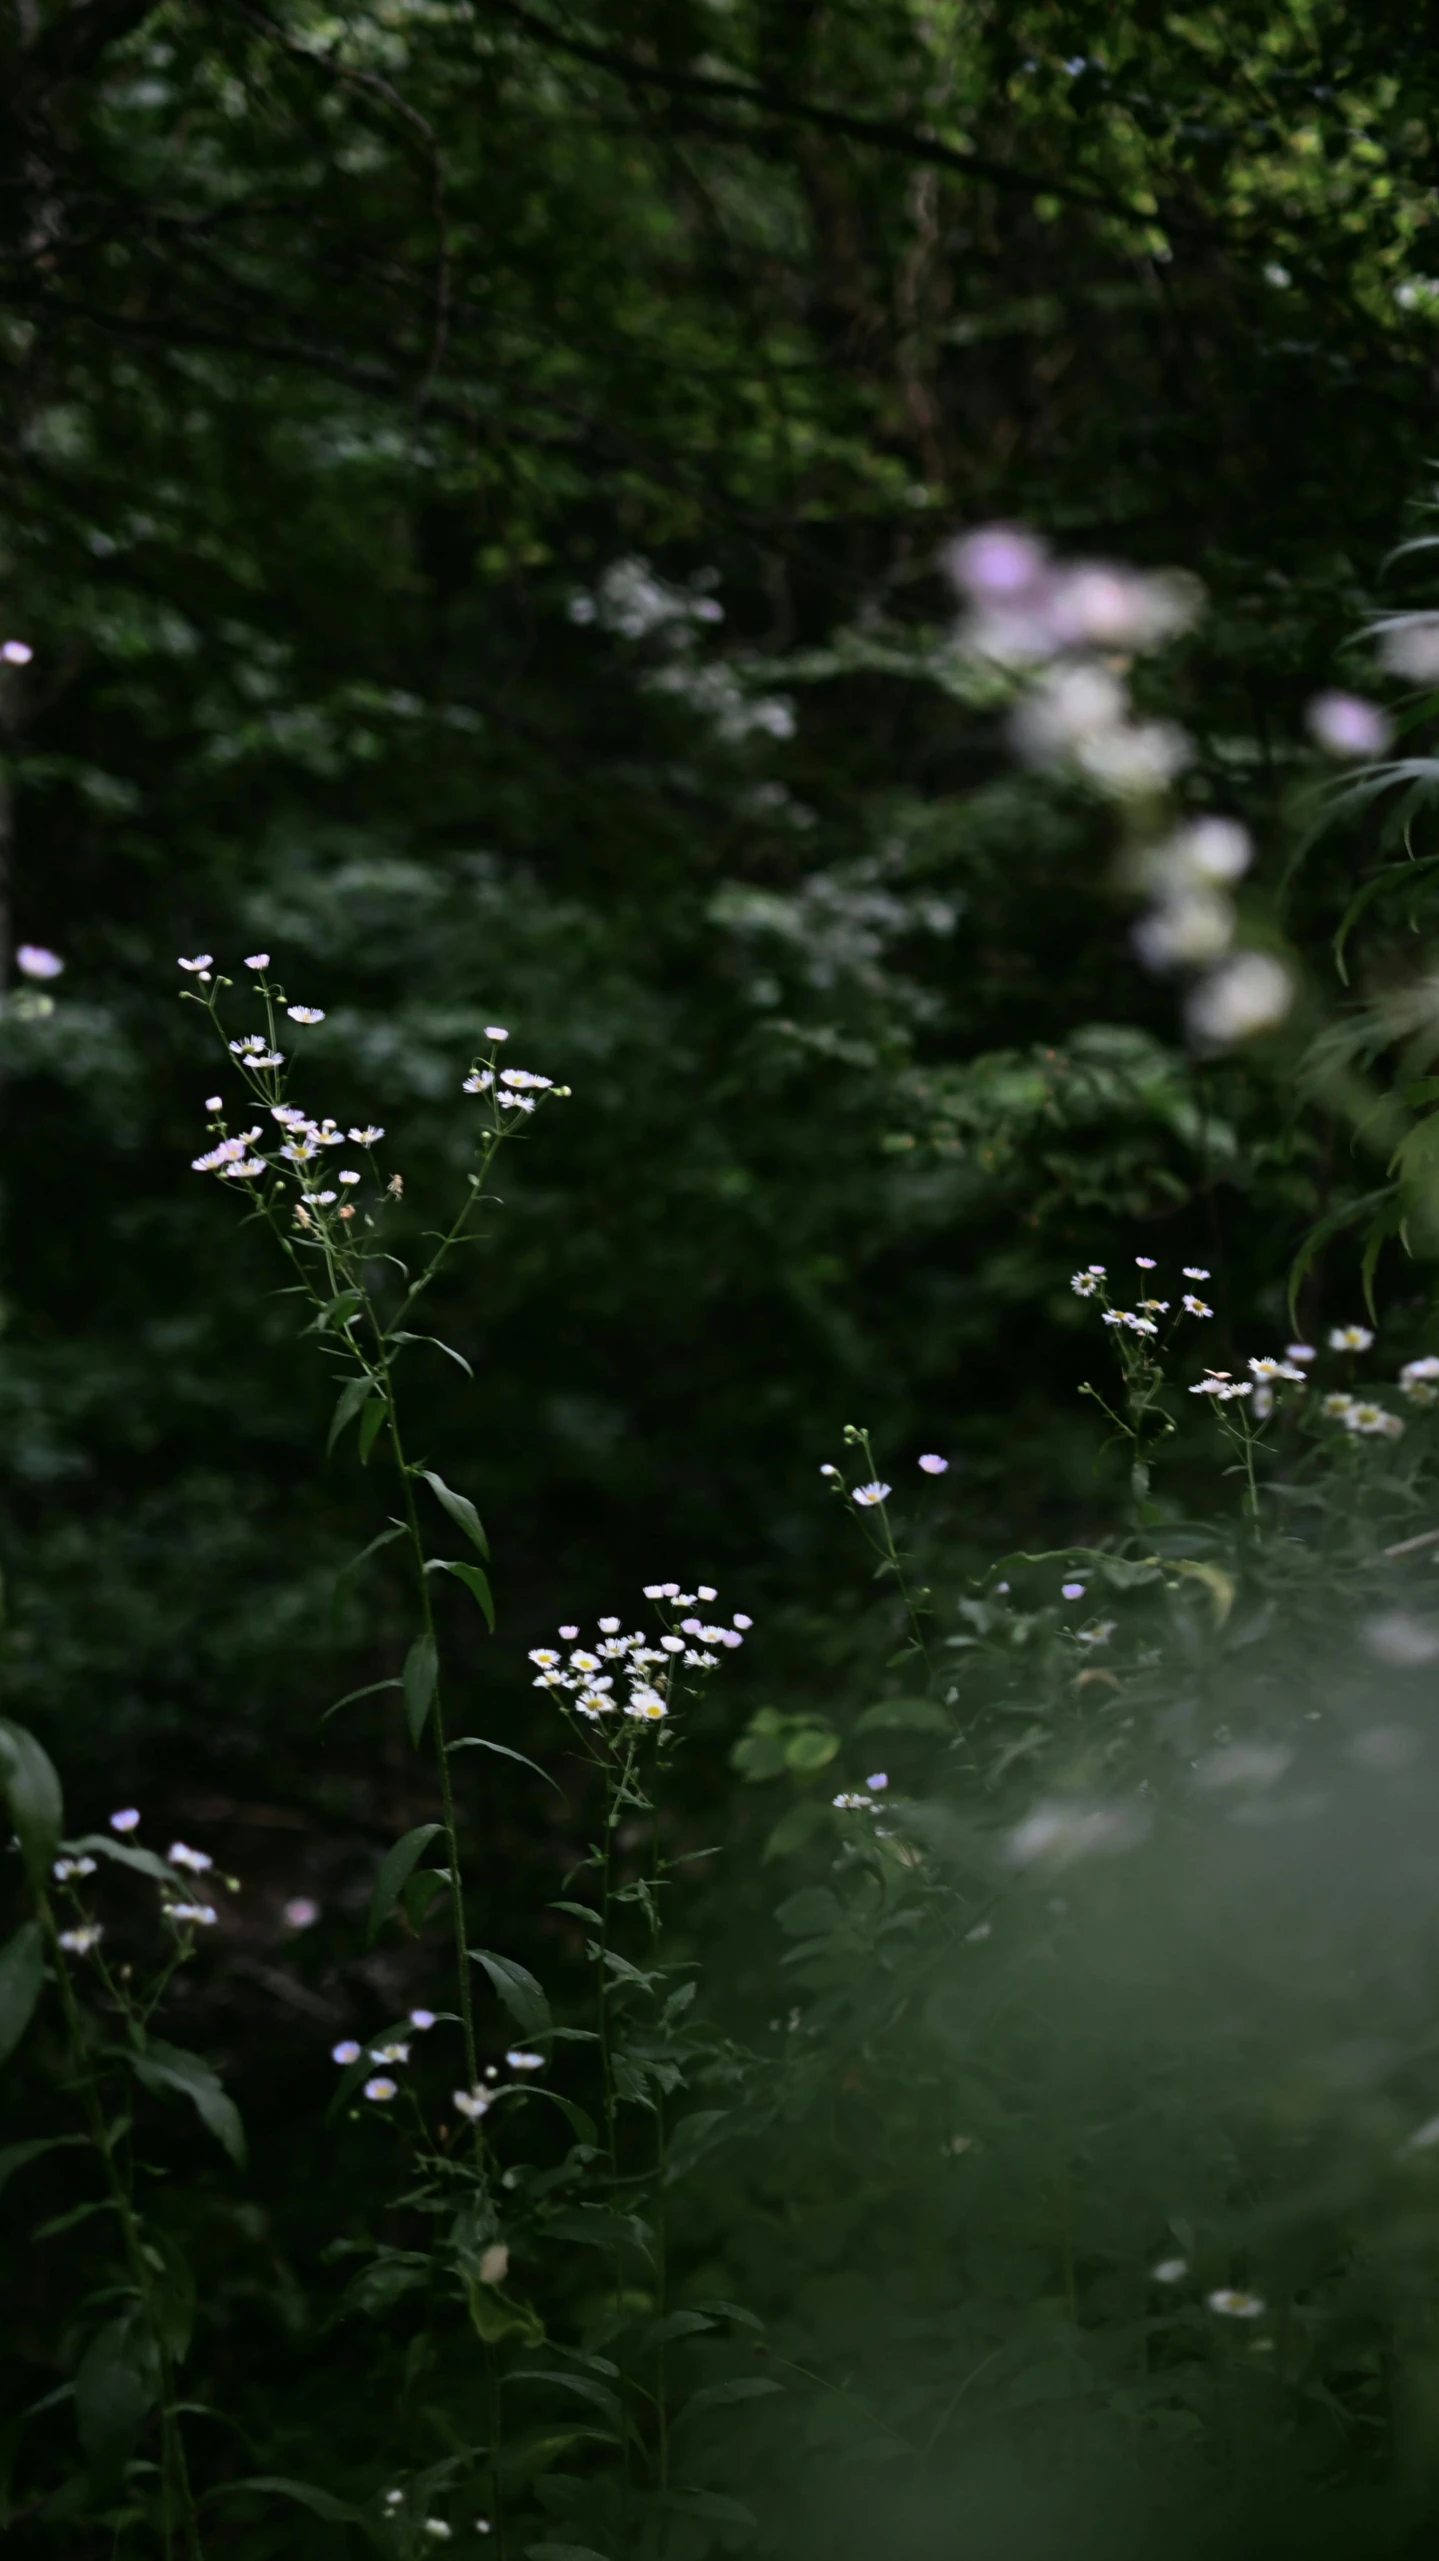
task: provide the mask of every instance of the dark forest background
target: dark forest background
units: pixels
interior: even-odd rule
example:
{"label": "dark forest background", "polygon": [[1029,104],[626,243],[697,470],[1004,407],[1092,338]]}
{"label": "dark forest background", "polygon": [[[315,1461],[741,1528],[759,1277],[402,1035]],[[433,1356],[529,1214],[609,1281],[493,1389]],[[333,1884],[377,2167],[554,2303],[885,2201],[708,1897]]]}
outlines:
{"label": "dark forest background", "polygon": [[[504,1162],[504,1212],[435,1315],[476,1373],[416,1366],[414,1444],[481,1501],[493,1540],[499,1636],[464,1630],[474,1711],[518,1750],[545,1748],[525,1647],[665,1576],[708,1577],[757,1629],[711,1704],[684,1785],[695,1840],[765,1838],[729,1755],[754,1708],[831,1714],[883,1661],[858,1564],[816,1472],[859,1421],[893,1472],[939,1450],[943,1567],[954,1587],[1001,1549],[1097,1536],[1119,1471],[1086,1407],[1075,1264],[1153,1251],[1211,1266],[1219,1318],[1280,1324],[1292,1258],[1326,1216],[1338,1240],[1304,1282],[1309,1326],[1356,1312],[1359,1250],[1341,1215],[1384,1176],[1300,1065],[1316,1014],[1408,966],[1425,910],[1374,904],[1345,997],[1330,946],[1378,841],[1364,815],[1290,862],[1318,763],[1303,716],[1380,602],[1425,602],[1426,554],[1385,562],[1428,518],[1439,383],[1439,17],[1385,0],[1084,9],[1049,0],[410,0],[334,13],[303,0],[9,0],[0,19],[0,619],[35,655],[3,675],[5,937],[63,953],[53,1012],[14,992],[0,1021],[4,1146],[3,1469],[6,1702],[63,1767],[77,1830],[124,1802],[217,1848],[247,1892],[181,1989],[256,2126],[261,2196],[235,2261],[303,2258],[307,2201],[332,2170],[304,2109],[329,2089],[326,2048],[376,1988],[422,1991],[406,1949],[353,1953],[378,1853],[431,1799],[382,1700],[318,1724],[330,1701],[391,1671],[405,1616],[397,1578],[335,1584],[383,1500],[350,1442],[324,1461],[331,1393],[235,1204],[190,1173],[216,1068],[176,990],[176,953],[273,951],[290,992],[326,1011],[308,1054],[327,1110],[384,1124],[418,1232],[462,1162],[461,1076],[488,1021],[575,1096]],[[1287,939],[1307,989],[1290,1028],[1216,1062],[1186,1051],[1174,989],[1135,959],[1105,812],[1062,781],[1015,768],[999,712],[942,679],[946,539],[991,518],[1030,523],[1062,549],[1194,574],[1209,611],[1141,682],[1199,741],[1193,801],[1242,816],[1260,845],[1246,912]],[[517,1775],[474,1783],[480,1895],[502,1916],[567,1867],[572,1826]],[[765,1911],[774,1860],[697,1887],[687,1926],[711,1944]],[[1417,1308],[1428,1281],[1394,1248],[1384,1285]]]}

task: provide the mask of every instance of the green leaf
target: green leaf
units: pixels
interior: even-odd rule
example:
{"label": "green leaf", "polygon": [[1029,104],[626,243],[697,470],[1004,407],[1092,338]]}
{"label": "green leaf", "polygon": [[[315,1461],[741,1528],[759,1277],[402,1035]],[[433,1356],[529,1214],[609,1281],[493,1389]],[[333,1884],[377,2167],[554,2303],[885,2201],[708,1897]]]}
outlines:
{"label": "green leaf", "polygon": [[340,1393],[332,1419],[327,1440],[327,1455],[332,1452],[339,1438],[376,1391],[370,1378],[363,1374],[348,1381]]}
{"label": "green leaf", "polygon": [[519,2337],[527,2347],[538,2347],[545,2337],[543,2323],[531,2305],[508,2296],[498,2287],[486,2284],[475,2274],[466,2279],[466,2294],[472,2324],[478,2337],[488,2345],[509,2337]]}
{"label": "green leaf", "polygon": [[506,2383],[528,2380],[554,2385],[588,2401],[618,2426],[622,2418],[621,2404],[617,2395],[610,2387],[588,2375],[575,2374],[559,2370],[513,2369],[505,2378]]}
{"label": "green leaf", "polygon": [[143,2084],[158,2093],[172,2090],[188,2098],[202,2120],[239,2168],[245,2165],[245,2138],[240,2114],[209,2064],[199,2056],[154,2040],[141,2053],[131,2056],[132,2067]]}
{"label": "green leaf", "polygon": [[185,1879],[156,1853],[106,1834],[82,1836],[61,1845],[66,1853],[90,1853],[97,1854],[162,1883],[188,1891]]}
{"label": "green leaf", "polygon": [[749,2376],[735,2378],[705,2386],[692,2395],[678,2415],[682,2420],[703,2409],[722,2407],[777,2394],[782,2387],[770,2377]]}
{"label": "green leaf", "polygon": [[468,1563],[445,1560],[426,1560],[425,1573],[443,1572],[455,1577],[469,1589],[481,1608],[491,1633],[495,1630],[495,1609],[489,1584],[483,1569]]}
{"label": "green leaf", "polygon": [[337,1572],[334,1589],[334,1604],[338,1611],[351,1578],[357,1575],[364,1563],[397,1539],[406,1535],[406,1523],[393,1522]]}
{"label": "green leaf", "polygon": [[840,1751],[840,1739],[837,1733],[816,1727],[809,1727],[792,1736],[786,1744],[784,1758],[786,1767],[802,1775],[814,1774],[828,1765]]}
{"label": "green leaf", "polygon": [[92,2339],[75,2375],[75,2398],[80,2445],[89,2466],[113,2473],[134,2445],[154,2397],[153,2351],[129,2315],[106,2324]]}
{"label": "green leaf", "polygon": [[490,1554],[487,1538],[475,1506],[468,1498],[456,1492],[434,1471],[427,1469],[415,1471],[429,1484],[443,1508],[471,1541],[487,1562]]}
{"label": "green leaf", "polygon": [[298,2503],[323,2520],[339,2524],[356,2524],[368,2529],[368,2521],[358,2509],[318,2486],[280,2476],[253,2476],[224,2484],[207,2494],[207,2502],[239,2492],[280,2495]]}
{"label": "green leaf", "polygon": [[415,1827],[399,1839],[387,1853],[380,1867],[372,1895],[367,1925],[367,1943],[372,1944],[428,1844],[441,1833],[443,1826],[435,1821]]}
{"label": "green leaf", "polygon": [[416,1333],[400,1331],[395,1333],[388,1338],[392,1345],[404,1345],[413,1343],[426,1344],[438,1349],[459,1366],[468,1378],[473,1379],[474,1374],[470,1364],[463,1356],[438,1338]]}
{"label": "green leaf", "polygon": [[564,1798],[564,1792],[552,1775],[522,1753],[483,1737],[463,1736],[448,1742],[446,1748],[449,1753],[468,1748],[481,1748],[516,1762],[540,1777]]}
{"label": "green leaf", "polygon": [[387,1416],[388,1409],[383,1399],[376,1399],[366,1406],[361,1416],[358,1437],[359,1454],[362,1464],[366,1464],[372,1449]]}
{"label": "green leaf", "polygon": [[168,2352],[180,2364],[188,2353],[193,2328],[196,2303],[196,2281],[192,2267],[176,2239],[170,2233],[156,2233],[153,2228],[145,2249],[159,2258],[158,2281],[151,2291],[157,2321]]}
{"label": "green leaf", "polygon": [[412,1745],[418,1747],[428,1721],[436,1690],[438,1674],[438,1657],[434,1639],[426,1633],[414,1640],[406,1658],[402,1679],[406,1708],[407,1727]]}
{"label": "green leaf", "polygon": [[63,1800],[58,1776],[46,1753],[27,1729],[0,1718],[0,1791],[7,1801],[32,1889],[43,1893],[63,1828]]}
{"label": "green leaf", "polygon": [[953,1719],[943,1707],[934,1701],[917,1697],[902,1697],[879,1702],[866,1709],[856,1720],[853,1731],[856,1736],[875,1731],[907,1731],[951,1735],[954,1730]]}
{"label": "green leaf", "polygon": [[39,1921],[25,1921],[0,1954],[0,2064],[7,2060],[21,2040],[36,2009],[44,1982],[44,1933]]}
{"label": "green leaf", "polygon": [[87,2147],[89,2138],[79,2133],[57,2137],[33,2139],[9,2146],[0,2152],[0,2191],[10,2179],[33,2160],[60,2148]]}
{"label": "green leaf", "polygon": [[515,1961],[485,1950],[470,1950],[472,1960],[482,1965],[499,1997],[523,2030],[529,2035],[543,2035],[550,2027],[550,2012],[546,1995],[535,1977]]}
{"label": "green leaf", "polygon": [[346,1706],[382,1692],[401,1689],[404,1685],[399,1678],[393,1676],[364,1686],[344,1695],[323,1712],[320,1722],[327,1721],[329,1717]]}
{"label": "green leaf", "polygon": [[405,1883],[399,1899],[412,1928],[418,1932],[433,1904],[446,1893],[450,1883],[450,1871],[446,1868],[423,1868],[414,1873]]}

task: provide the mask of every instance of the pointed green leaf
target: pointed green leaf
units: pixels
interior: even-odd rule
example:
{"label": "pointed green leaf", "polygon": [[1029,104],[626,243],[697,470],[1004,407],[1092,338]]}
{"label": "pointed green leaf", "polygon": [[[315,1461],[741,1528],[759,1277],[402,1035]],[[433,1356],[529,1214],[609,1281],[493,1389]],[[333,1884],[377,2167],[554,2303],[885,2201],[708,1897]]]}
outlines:
{"label": "pointed green leaf", "polygon": [[357,1555],[349,1560],[337,1573],[334,1590],[334,1603],[337,1611],[345,1597],[350,1580],[370,1557],[406,1534],[406,1523],[393,1521]]}
{"label": "pointed green leaf", "polygon": [[224,2484],[207,2495],[208,2501],[240,2491],[283,2496],[303,2506],[324,2521],[363,2526],[368,2532],[368,2521],[358,2509],[318,2486],[280,2476],[252,2476]]}
{"label": "pointed green leaf", "polygon": [[344,1695],[324,1711],[320,1721],[327,1721],[329,1717],[346,1706],[382,1692],[401,1689],[403,1685],[399,1678],[393,1676],[364,1686]]}
{"label": "pointed green leaf", "polygon": [[359,1452],[362,1464],[366,1463],[385,1420],[388,1410],[383,1400],[377,1398],[366,1406],[361,1416],[359,1430]]}
{"label": "pointed green leaf", "polygon": [[430,1486],[444,1509],[474,1544],[483,1558],[489,1559],[488,1541],[475,1506],[469,1499],[451,1489],[437,1473],[427,1468],[417,1471]]}
{"label": "pointed green leaf", "polygon": [[338,1439],[366,1403],[376,1392],[368,1375],[361,1374],[347,1382],[338,1399],[330,1427],[327,1442],[327,1455],[332,1452]]}
{"label": "pointed green leaf", "polygon": [[395,1333],[388,1338],[392,1345],[404,1345],[412,1343],[427,1344],[438,1349],[458,1365],[473,1380],[473,1370],[467,1360],[450,1346],[438,1338],[410,1332],[401,1331]]}
{"label": "pointed green leaf", "polygon": [[44,1981],[44,1933],[38,1920],[24,1923],[0,1954],[0,2063],[4,2062],[19,2044],[36,2009]]}
{"label": "pointed green leaf", "polygon": [[439,1823],[431,1822],[414,1827],[393,1845],[382,1862],[372,1896],[367,1927],[367,1940],[372,1943],[427,1846],[444,1829]]}
{"label": "pointed green leaf", "polygon": [[471,1958],[482,1965],[499,1997],[527,2034],[541,2035],[550,2027],[550,2014],[547,1998],[536,1978],[515,1961],[485,1950],[469,1950]]}
{"label": "pointed green leaf", "polygon": [[239,2111],[223,2089],[213,2069],[201,2057],[159,2041],[152,2041],[142,2052],[131,2057],[132,2068],[143,2084],[158,2093],[172,2090],[188,2098],[205,2124],[239,2168],[245,2165],[245,2138]]}
{"label": "pointed green leaf", "polygon": [[459,1580],[469,1589],[481,1608],[492,1634],[495,1628],[495,1610],[489,1584],[483,1569],[467,1562],[437,1559],[425,1561],[425,1573],[444,1572]]}
{"label": "pointed green leaf", "polygon": [[180,1874],[156,1853],[109,1835],[87,1835],[61,1844],[66,1853],[97,1854],[109,1860],[188,1894],[190,1889]]}
{"label": "pointed green leaf", "polygon": [[403,1669],[403,1683],[408,1731],[413,1745],[418,1746],[428,1720],[436,1689],[438,1669],[437,1651],[433,1638],[427,1634],[416,1638],[410,1649]]}
{"label": "pointed green leaf", "polygon": [[447,1744],[447,1752],[470,1748],[480,1748],[515,1761],[540,1777],[563,1797],[564,1791],[550,1773],[521,1753],[484,1737],[466,1736],[456,1738]]}
{"label": "pointed green leaf", "polygon": [[154,2353],[146,2336],[129,2316],[107,2323],[93,2338],[75,2376],[75,2397],[80,2445],[88,2463],[101,2471],[117,2466],[136,2441],[155,2393]]}
{"label": "pointed green leaf", "polygon": [[0,2154],[0,2191],[8,2183],[9,2179],[34,2160],[58,2148],[87,2147],[89,2138],[81,2133],[56,2137],[32,2139],[6,2147]]}
{"label": "pointed green leaf", "polygon": [[37,1893],[44,1890],[63,1827],[63,1804],[59,1778],[46,1753],[27,1729],[0,1718],[0,1792],[7,1801],[31,1885]]}

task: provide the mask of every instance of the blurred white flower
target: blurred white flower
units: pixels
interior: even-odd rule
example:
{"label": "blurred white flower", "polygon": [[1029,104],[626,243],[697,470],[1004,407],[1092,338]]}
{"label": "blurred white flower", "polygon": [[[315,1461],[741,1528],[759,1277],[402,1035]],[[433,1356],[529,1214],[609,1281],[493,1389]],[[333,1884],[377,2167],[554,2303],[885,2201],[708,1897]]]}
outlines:
{"label": "blurred white flower", "polygon": [[287,1927],[296,1930],[302,1930],[313,1925],[320,1918],[320,1907],[313,1899],[306,1897],[295,1897],[284,1903],[282,1916]]}
{"label": "blurred white flower", "polygon": [[1213,1317],[1213,1309],[1194,1294],[1186,1293],[1181,1302],[1185,1311],[1197,1318],[1205,1319]]}
{"label": "blurred white flower", "polygon": [[316,1008],[291,1004],[286,1009],[289,1018],[300,1024],[307,1025],[318,1024],[325,1019],[324,1011]]}
{"label": "blurred white flower", "polygon": [[358,2042],[353,2039],[345,2039],[337,2043],[331,2050],[331,2058],[334,2063],[346,2068],[358,2061],[362,2050]]}
{"label": "blurred white flower", "polygon": [[32,647],[21,639],[11,638],[0,644],[0,660],[9,665],[22,667],[31,663],[34,653]]}
{"label": "blurred white flower", "polygon": [[259,971],[268,967],[271,955],[267,952],[247,956],[245,960],[245,966],[252,970]]}
{"label": "blurred white flower", "polygon": [[948,1471],[949,1461],[941,1455],[933,1453],[921,1454],[918,1460],[918,1466],[925,1473],[932,1476],[940,1476]]}
{"label": "blurred white flower", "polygon": [[1228,899],[1211,890],[1195,887],[1163,902],[1137,921],[1132,930],[1132,941],[1141,960],[1152,970],[1206,963],[1228,951],[1235,928],[1234,910]]}
{"label": "blurred white flower", "polygon": [[385,2075],[376,2075],[367,2080],[364,2085],[364,2097],[375,2104],[388,2104],[398,2095],[397,2084]]}
{"label": "blurred white flower", "polygon": [[1180,2281],[1188,2271],[1188,2261],[1182,2257],[1171,2257],[1160,2262],[1150,2271],[1154,2280],[1164,2284],[1172,2284]]}
{"label": "blurred white flower", "polygon": [[1373,1615],[1363,1623],[1359,1634],[1366,1650],[1378,1660],[1394,1668],[1417,1668],[1439,1659],[1439,1627],[1406,1611],[1397,1609]]}
{"label": "blurred white flower", "polygon": [[171,1865],[185,1868],[197,1874],[207,1873],[214,1866],[210,1854],[190,1848],[184,1842],[176,1841],[169,1846],[167,1858]]}
{"label": "blurred white flower", "polygon": [[69,1954],[83,1955],[91,1953],[101,1940],[103,1933],[101,1925],[91,1924],[58,1933],[58,1945]]}
{"label": "blurred white flower", "polygon": [[1236,2289],[1217,2289],[1209,2294],[1206,2299],[1209,2308],[1216,2313],[1224,2316],[1247,2320],[1259,2317],[1265,2309],[1264,2301],[1256,2296]]}
{"label": "blurred white flower", "polygon": [[1070,1284],[1073,1291],[1083,1298],[1093,1297],[1101,1286],[1098,1278],[1092,1271],[1085,1271],[1072,1275]]}
{"label": "blurred white flower", "polygon": [[887,1484],[876,1480],[854,1488],[852,1498],[859,1507],[872,1508],[882,1505],[893,1489]]}
{"label": "blurred white flower", "polygon": [[1359,1324],[1331,1327],[1328,1337],[1328,1347],[1335,1351],[1362,1352],[1368,1350],[1374,1342],[1374,1331]]}
{"label": "blurred white flower", "polygon": [[108,1819],[110,1828],[119,1834],[125,1835],[137,1829],[142,1819],[138,1808],[128,1807],[112,1813]]}
{"label": "blurred white flower", "polygon": [[1386,619],[1376,630],[1377,652],[1381,664],[1389,671],[1421,685],[1439,679],[1439,613],[1422,611]]}
{"label": "blurred white flower", "polygon": [[436,2014],[426,2008],[415,2008],[409,2014],[409,2025],[418,2032],[429,2031],[436,2023]]}
{"label": "blurred white flower", "polygon": [[476,2122],[486,2114],[493,2102],[493,2094],[481,2086],[467,2091],[455,2090],[452,2094],[453,2103],[461,2115],[471,2122]]}
{"label": "blurred white flower", "polygon": [[1328,753],[1339,758],[1364,758],[1381,755],[1392,739],[1392,722],[1380,707],[1356,695],[1336,690],[1319,693],[1308,705],[1305,721],[1315,742]]}
{"label": "blurred white flower", "polygon": [[15,965],[22,975],[33,980],[52,980],[63,972],[65,964],[62,958],[50,948],[26,942],[18,946],[15,952]]}
{"label": "blurred white flower", "polygon": [[1189,995],[1185,1013],[1191,1034],[1206,1045],[1223,1046],[1277,1026],[1290,1011],[1295,991],[1291,973],[1279,959],[1260,951],[1245,951],[1233,956],[1199,982]]}
{"label": "blurred white flower", "polygon": [[181,969],[193,974],[201,974],[207,972],[212,966],[213,956],[207,954],[189,958],[179,958],[178,965]]}

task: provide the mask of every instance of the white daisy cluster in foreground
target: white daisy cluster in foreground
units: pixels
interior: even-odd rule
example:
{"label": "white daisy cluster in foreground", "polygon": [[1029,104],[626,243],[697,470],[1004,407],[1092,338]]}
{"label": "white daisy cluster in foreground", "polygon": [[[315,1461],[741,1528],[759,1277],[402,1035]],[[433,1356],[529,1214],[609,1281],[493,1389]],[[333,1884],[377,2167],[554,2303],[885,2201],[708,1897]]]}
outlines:
{"label": "white daisy cluster in foreground", "polygon": [[624,1632],[618,1616],[601,1617],[593,1645],[573,1643],[581,1632],[576,1624],[559,1629],[560,1645],[530,1648],[529,1659],[538,1668],[534,1686],[549,1693],[567,1713],[573,1712],[593,1725],[619,1713],[637,1722],[660,1723],[669,1715],[680,1673],[707,1675],[718,1667],[724,1653],[739,1648],[753,1621],[743,1612],[734,1612],[728,1624],[710,1617],[718,1591],[701,1583],[689,1593],[674,1582],[644,1586],[644,1597],[657,1605],[665,1624],[656,1638],[641,1630]]}
{"label": "white daisy cluster in foreground", "polygon": [[[106,1929],[79,1901],[79,1887],[98,1872],[98,1861],[86,1853],[63,1849],[51,1864],[52,1877],[68,1898],[75,1914],[73,1924],[58,1932],[58,1944],[68,1955],[90,1956],[100,1948]],[[173,1873],[159,1880],[161,1915],[180,1936],[182,1955],[194,1945],[193,1931],[216,1926],[220,1915],[213,1904],[185,1891]],[[209,1853],[174,1839],[164,1854],[165,1866],[238,1889],[238,1879],[220,1876]],[[127,1805],[110,1814],[108,1827],[124,1843],[141,1828],[140,1809]]]}

